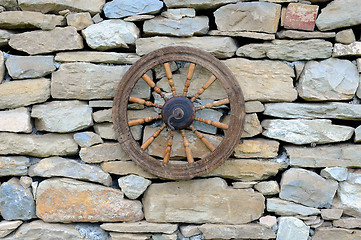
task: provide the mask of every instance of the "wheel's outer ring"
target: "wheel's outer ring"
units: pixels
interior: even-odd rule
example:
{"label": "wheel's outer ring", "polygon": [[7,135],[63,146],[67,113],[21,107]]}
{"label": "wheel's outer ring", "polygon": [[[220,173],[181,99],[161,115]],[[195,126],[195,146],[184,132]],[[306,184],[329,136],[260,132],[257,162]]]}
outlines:
{"label": "wheel's outer ring", "polygon": [[[133,64],[125,74],[119,84],[114,98],[112,115],[114,127],[118,140],[122,148],[136,164],[145,170],[159,177],[167,179],[188,179],[208,173],[218,167],[227,160],[233,151],[236,144],[239,143],[243,130],[245,115],[245,106],[242,91],[237,81],[229,69],[219,60],[207,52],[194,48],[179,46],[162,48],[149,53]],[[151,156],[141,149],[139,145],[134,139],[130,131],[127,115],[128,100],[134,86],[138,80],[142,81],[141,76],[156,65],[171,61],[185,61],[194,63],[203,67],[210,71],[222,84],[229,98],[231,110],[229,126],[227,131],[221,143],[217,146],[215,150],[205,157],[193,163],[176,164],[168,163],[158,160]]]}

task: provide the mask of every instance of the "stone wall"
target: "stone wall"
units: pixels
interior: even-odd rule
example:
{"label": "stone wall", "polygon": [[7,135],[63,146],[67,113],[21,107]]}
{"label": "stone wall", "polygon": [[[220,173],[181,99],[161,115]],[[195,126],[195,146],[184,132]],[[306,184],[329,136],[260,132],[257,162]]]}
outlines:
{"label": "stone wall", "polygon": [[[360,82],[361,62],[361,0],[262,0],[256,1],[226,0],[78,0],[0,0],[0,195],[0,239],[91,239],[96,240],[113,239],[255,239],[302,240],[361,239],[361,144],[361,86]],[[119,81],[131,64],[150,51],[166,46],[174,45],[192,46],[209,52],[226,64],[234,74],[242,88],[246,102],[246,121],[244,134],[231,157],[220,167],[206,176],[187,181],[169,181],[160,179],[142,170],[121,150],[114,133],[111,117],[112,99]],[[144,85],[138,88],[144,99],[149,91]],[[219,89],[213,88],[208,96],[219,95]]]}

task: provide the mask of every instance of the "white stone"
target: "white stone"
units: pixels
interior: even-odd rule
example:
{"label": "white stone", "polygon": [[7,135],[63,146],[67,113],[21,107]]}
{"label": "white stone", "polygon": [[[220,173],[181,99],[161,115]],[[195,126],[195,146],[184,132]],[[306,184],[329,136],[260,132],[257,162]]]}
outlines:
{"label": "white stone", "polygon": [[85,39],[87,43],[92,49],[101,50],[106,50],[116,48],[128,48],[128,44],[132,46],[139,37],[140,32],[136,25],[130,22],[126,22],[122,20],[105,20],[101,22],[90,26],[83,30],[82,29],[82,34]]}
{"label": "white stone", "polygon": [[350,44],[346,45],[339,43],[335,43],[333,50],[333,57],[346,57],[350,56],[352,57],[359,56],[357,57],[361,56],[361,41],[357,41]]}
{"label": "white stone", "polygon": [[[0,53],[0,83],[2,82],[5,74],[6,69],[5,67],[5,63],[4,54],[1,50]],[[1,47],[1,43],[0,45]]]}
{"label": "white stone", "polygon": [[268,198],[267,201],[267,211],[272,212],[273,212],[278,215],[285,216],[301,215],[303,216],[316,215],[320,214],[320,210],[316,208],[303,206],[303,205],[288,201],[277,198]]}
{"label": "white stone", "polygon": [[332,179],[338,181],[345,181],[347,178],[348,173],[348,169],[343,167],[328,167],[321,170],[321,176],[322,176],[328,179]]}
{"label": "white stone", "polygon": [[304,240],[308,240],[310,227],[305,225],[302,221],[297,218],[293,217],[280,217],[279,220],[279,225],[277,233],[277,237],[276,240],[287,240],[291,239]]}
{"label": "white stone", "polygon": [[27,176],[21,176],[20,179],[20,184],[24,189],[25,187],[25,189],[30,187],[32,184],[32,178]]}
{"label": "white stone", "polygon": [[174,9],[168,9],[165,11],[161,13],[161,16],[171,19],[175,20],[179,20],[185,17],[194,17],[196,16],[196,12],[195,9],[191,8],[178,8]]}
{"label": "white stone", "polygon": [[260,224],[268,227],[271,228],[277,224],[277,218],[274,216],[266,215],[268,216],[264,216],[259,219],[259,222]]}
{"label": "white stone", "polygon": [[163,2],[158,0],[112,0],[114,1],[107,2],[104,7],[103,9],[104,13],[107,18],[123,18],[129,16],[137,15],[142,14],[154,14],[159,12],[163,6]]}
{"label": "white stone", "polygon": [[338,194],[340,198],[342,206],[343,209],[345,214],[348,215],[356,217],[361,217],[361,182],[361,173],[358,169],[354,171],[348,173],[348,175],[347,180],[339,183]]}
{"label": "white stone", "polygon": [[357,143],[361,142],[361,125],[355,129],[355,133],[354,142]]}
{"label": "white stone", "polygon": [[361,58],[359,58],[356,60],[357,62],[358,71],[361,73]]}
{"label": "white stone", "polygon": [[19,220],[13,221],[8,221],[4,220],[0,222],[0,236],[1,238],[5,237],[12,232],[18,228],[18,227],[24,222]]}
{"label": "white stone", "polygon": [[15,109],[11,110],[5,111],[0,111],[0,131],[11,132],[16,132],[31,133],[32,131],[32,125],[30,119],[30,114],[28,109],[24,107]]}
{"label": "white stone", "polygon": [[131,199],[136,199],[141,195],[142,195],[147,188],[151,183],[151,181],[140,176],[134,175],[129,175],[118,179],[118,183],[121,190],[125,195],[126,196]]}
{"label": "white stone", "polygon": [[76,143],[81,147],[90,147],[94,145],[103,143],[103,141],[99,135],[93,132],[81,132],[73,134],[73,137]]}
{"label": "white stone", "polygon": [[261,192],[262,194],[267,196],[268,195],[274,195],[278,194],[280,190],[279,187],[278,183],[275,181],[269,181],[267,182],[261,182],[257,183],[254,187],[257,191]]}

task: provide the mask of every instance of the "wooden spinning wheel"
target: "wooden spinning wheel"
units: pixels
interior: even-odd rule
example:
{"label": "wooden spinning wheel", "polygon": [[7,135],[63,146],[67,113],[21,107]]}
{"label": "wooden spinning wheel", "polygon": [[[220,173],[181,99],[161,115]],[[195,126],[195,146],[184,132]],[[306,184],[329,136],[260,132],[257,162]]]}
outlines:
{"label": "wooden spinning wheel", "polygon": [[[159,49],[144,56],[134,64],[130,68],[123,77],[115,94],[113,106],[113,121],[115,131],[124,151],[143,169],[162,178],[173,179],[188,179],[208,173],[222,164],[231,154],[235,146],[240,140],[243,129],[245,114],[243,94],[235,78],[227,67],[217,59],[208,53],[194,48],[177,46]],[[144,98],[138,97],[134,92],[138,84],[145,84],[152,94]],[[216,120],[209,119],[207,114],[202,114],[205,110],[213,111],[222,116]],[[137,126],[145,134],[135,138],[132,129]],[[212,87],[216,89],[215,94],[205,94]],[[135,106],[144,110],[129,110]],[[141,111],[152,114],[144,116]],[[130,117],[130,111],[134,112],[131,114],[139,117]],[[211,134],[205,126],[212,128]],[[151,132],[147,136],[146,132]]]}

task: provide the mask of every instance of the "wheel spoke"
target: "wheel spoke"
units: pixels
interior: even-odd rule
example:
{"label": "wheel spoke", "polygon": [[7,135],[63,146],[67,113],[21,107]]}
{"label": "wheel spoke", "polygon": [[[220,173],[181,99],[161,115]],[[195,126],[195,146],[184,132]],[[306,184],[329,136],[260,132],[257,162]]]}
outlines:
{"label": "wheel spoke", "polygon": [[209,140],[205,138],[203,134],[196,130],[196,128],[192,126],[190,126],[190,127],[192,131],[205,145],[212,153],[215,149],[215,147],[208,141]]}
{"label": "wheel spoke", "polygon": [[149,101],[147,101],[143,99],[130,96],[129,99],[130,102],[136,103],[142,105],[144,105],[150,107],[162,108],[162,105],[155,104]]}
{"label": "wheel spoke", "polygon": [[162,131],[166,126],[165,122],[158,130],[154,132],[152,136],[147,139],[142,145],[141,148],[144,150],[146,150],[151,144],[160,134]]}
{"label": "wheel spoke", "polygon": [[170,85],[173,96],[176,96],[176,89],[175,87],[173,78],[172,73],[170,66],[171,65],[167,62],[163,64],[165,65],[164,66],[169,85]]}
{"label": "wheel spoke", "polygon": [[188,91],[195,68],[195,64],[194,63],[190,63],[189,70],[188,68],[187,78],[185,82],[185,86],[183,92],[183,96],[186,97],[188,92]]}
{"label": "wheel spoke", "polygon": [[149,117],[138,119],[128,121],[129,128],[130,127],[146,123],[156,120],[163,118],[161,117],[163,116],[159,115],[156,117]]}
{"label": "wheel spoke", "polygon": [[213,107],[217,107],[222,105],[229,104],[229,99],[227,98],[223,99],[216,101],[212,102],[214,103],[209,103],[196,108],[195,110],[197,111],[202,110],[206,108],[208,108],[208,109]]}
{"label": "wheel spoke", "polygon": [[152,79],[146,74],[145,73],[142,77],[142,78],[150,87],[154,89],[155,92],[159,94],[162,98],[166,100],[165,94],[159,89],[161,88],[156,87],[156,85]]}
{"label": "wheel spoke", "polygon": [[186,137],[185,131],[183,130],[181,130],[181,134],[183,138],[183,142],[184,146],[187,159],[188,163],[193,163],[194,161],[194,159],[192,155],[191,150],[189,147],[189,143]]}
{"label": "wheel spoke", "polygon": [[203,94],[203,93],[216,79],[216,78],[213,74],[208,81],[199,89],[195,96],[191,98],[192,103],[193,102],[202,94]]}
{"label": "wheel spoke", "polygon": [[173,142],[174,132],[175,131],[171,131],[167,144],[167,149],[166,147],[165,154],[163,160],[163,162],[167,163],[169,162],[172,149]]}
{"label": "wheel spoke", "polygon": [[226,130],[228,129],[228,125],[223,123],[217,122],[219,121],[214,121],[210,120],[197,117],[196,116],[195,120],[201,122],[205,123],[209,125],[216,126],[214,127],[220,128]]}

